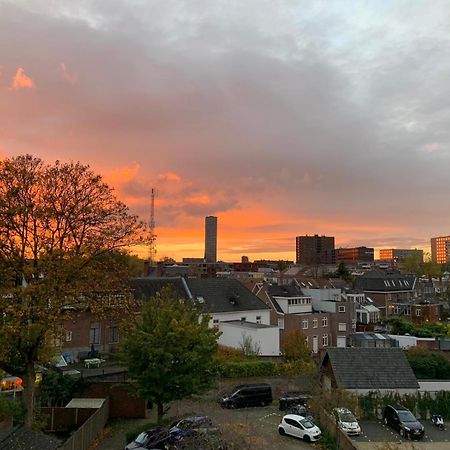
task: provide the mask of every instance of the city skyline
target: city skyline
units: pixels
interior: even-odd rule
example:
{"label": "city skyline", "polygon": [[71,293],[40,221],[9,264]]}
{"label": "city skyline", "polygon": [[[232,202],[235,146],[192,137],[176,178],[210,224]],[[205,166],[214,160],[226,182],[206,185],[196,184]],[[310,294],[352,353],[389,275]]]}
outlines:
{"label": "city skyline", "polygon": [[101,174],[133,212],[148,221],[151,187],[158,191],[155,207],[157,257],[204,256],[204,216],[219,216],[220,224],[217,252],[220,259],[238,261],[243,254],[255,259],[295,259],[295,237],[307,234],[332,235],[341,247],[418,248],[430,252],[430,238],[450,234],[450,209],[445,209],[449,189],[450,137],[447,125],[450,119],[450,37],[450,4],[445,1],[404,1],[357,2],[335,1],[272,2],[267,0],[198,2],[113,0],[107,2],[24,0],[0,0],[0,158],[29,153],[49,161],[80,161]]}

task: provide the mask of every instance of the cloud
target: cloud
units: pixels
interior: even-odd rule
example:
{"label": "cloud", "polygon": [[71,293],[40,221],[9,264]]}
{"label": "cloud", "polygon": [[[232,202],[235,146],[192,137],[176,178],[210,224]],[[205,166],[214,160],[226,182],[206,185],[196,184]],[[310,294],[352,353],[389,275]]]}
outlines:
{"label": "cloud", "polygon": [[18,67],[16,72],[14,76],[12,81],[11,88],[12,90],[27,89],[34,89],[36,86],[34,82],[30,77],[26,75],[24,70],[22,67]]}
{"label": "cloud", "polygon": [[30,152],[49,159],[64,158],[84,161],[108,176],[121,198],[143,217],[148,217],[150,189],[157,188],[156,211],[164,245],[176,248],[184,232],[202,246],[203,215],[218,214],[222,241],[229,243],[229,256],[244,241],[246,248],[262,249],[271,239],[286,239],[283,253],[298,234],[334,233],[337,243],[375,245],[385,242],[392,246],[427,242],[431,235],[448,234],[450,211],[443,208],[450,186],[448,167],[450,160],[450,88],[449,3],[436,0],[431,9],[426,1],[358,2],[351,9],[346,2],[301,2],[261,0],[236,1],[125,1],[91,2],[87,0],[54,2],[17,0],[3,4],[0,19],[0,53],[5,74],[24,66],[40,84],[32,96],[16,96],[6,90],[0,105],[0,143],[12,154]]}
{"label": "cloud", "polygon": [[65,62],[60,62],[59,67],[60,71],[63,77],[69,84],[74,85],[78,84],[79,82],[79,78],[78,73],[74,72],[70,72],[67,68]]}

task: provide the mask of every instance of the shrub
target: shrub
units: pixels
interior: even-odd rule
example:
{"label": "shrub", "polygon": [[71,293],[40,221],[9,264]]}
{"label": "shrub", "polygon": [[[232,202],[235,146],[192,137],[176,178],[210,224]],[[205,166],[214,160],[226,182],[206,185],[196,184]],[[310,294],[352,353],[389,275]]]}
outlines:
{"label": "shrub", "polygon": [[270,361],[263,361],[254,360],[250,361],[233,362],[223,363],[218,366],[218,371],[220,375],[226,378],[244,377],[272,376],[276,375],[277,371],[276,364]]}
{"label": "shrub", "polygon": [[25,414],[25,408],[22,401],[4,396],[0,396],[0,421],[9,418],[13,418],[13,423],[19,423],[23,422]]}

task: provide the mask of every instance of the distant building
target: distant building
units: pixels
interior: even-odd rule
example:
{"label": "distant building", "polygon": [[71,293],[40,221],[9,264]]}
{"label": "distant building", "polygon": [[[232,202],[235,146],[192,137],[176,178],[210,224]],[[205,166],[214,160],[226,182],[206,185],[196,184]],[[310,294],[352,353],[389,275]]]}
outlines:
{"label": "distant building", "polygon": [[311,236],[296,236],[296,263],[299,264],[311,265],[322,264],[334,264],[334,253],[335,237],[321,236],[317,235]]}
{"label": "distant building", "polygon": [[205,219],[205,262],[210,263],[217,263],[217,217],[213,216],[206,216]]}
{"label": "distant building", "polygon": [[335,263],[345,263],[368,262],[374,262],[374,248],[370,248],[363,246],[359,247],[349,248],[341,248],[335,249]]}
{"label": "distant building", "polygon": [[395,263],[402,261],[407,258],[411,256],[417,256],[422,263],[423,261],[423,250],[413,249],[394,249],[392,248],[388,249],[379,249],[379,260],[391,261]]}
{"label": "distant building", "polygon": [[431,238],[431,251],[432,261],[441,264],[446,263],[450,261],[450,236],[443,236]]}

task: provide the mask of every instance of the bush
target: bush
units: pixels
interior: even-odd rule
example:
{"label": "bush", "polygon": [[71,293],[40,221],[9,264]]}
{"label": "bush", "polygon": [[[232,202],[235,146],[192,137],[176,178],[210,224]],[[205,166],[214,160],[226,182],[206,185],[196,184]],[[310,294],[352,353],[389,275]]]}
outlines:
{"label": "bush", "polygon": [[238,349],[230,347],[219,345],[215,358],[218,364],[221,364],[231,362],[245,361],[246,359],[241,349]]}
{"label": "bush", "polygon": [[431,352],[427,350],[417,349],[406,351],[406,356],[417,379],[446,379],[450,378],[450,361],[438,352]]}
{"label": "bush", "polygon": [[226,378],[239,378],[265,376],[273,376],[277,374],[277,365],[271,361],[263,361],[253,360],[251,361],[231,362],[223,363],[218,366],[218,371],[220,375]]}
{"label": "bush", "polygon": [[22,401],[8,397],[4,396],[0,396],[0,420],[12,418],[14,423],[19,423],[23,422],[25,414],[25,408]]}

